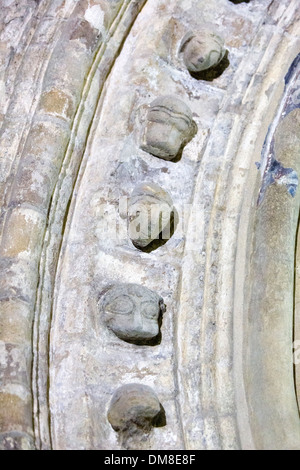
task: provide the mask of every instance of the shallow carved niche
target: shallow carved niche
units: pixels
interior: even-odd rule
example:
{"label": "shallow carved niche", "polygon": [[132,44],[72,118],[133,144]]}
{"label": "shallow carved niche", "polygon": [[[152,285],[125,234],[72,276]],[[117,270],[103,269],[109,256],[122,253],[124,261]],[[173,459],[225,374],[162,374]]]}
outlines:
{"label": "shallow carved niche", "polygon": [[143,286],[135,284],[120,284],[110,288],[101,299],[101,309],[105,324],[116,336],[124,341],[138,345],[146,345],[153,346],[159,344],[161,337],[160,329],[162,321],[162,317],[166,309],[163,299],[158,294]]}
{"label": "shallow carved niche", "polygon": [[113,395],[109,408],[107,417],[113,429],[125,438],[134,437],[139,434],[146,435],[150,432],[153,427],[161,427],[166,425],[166,419],[165,412],[154,391],[148,386],[140,384],[128,384],[119,388]]}
{"label": "shallow carved niche", "polygon": [[180,159],[183,148],[193,138],[197,132],[197,126],[193,119],[192,111],[185,103],[176,97],[170,95],[157,98],[151,103],[148,108],[146,117],[142,127],[141,149],[159,158],[170,161],[176,161]]}
{"label": "shallow carved niche", "polygon": [[211,81],[221,75],[228,66],[229,65],[228,56],[228,52],[225,47],[224,40],[217,34],[206,27],[199,31],[195,32],[189,31],[184,37],[181,42],[179,54],[182,54],[184,64],[190,73],[195,78]]}
{"label": "shallow carved niche", "polygon": [[150,252],[166,243],[172,236],[178,222],[178,215],[169,194],[159,186],[153,183],[142,183],[135,188],[131,195],[128,208],[129,226],[129,235],[135,247],[143,251]]}

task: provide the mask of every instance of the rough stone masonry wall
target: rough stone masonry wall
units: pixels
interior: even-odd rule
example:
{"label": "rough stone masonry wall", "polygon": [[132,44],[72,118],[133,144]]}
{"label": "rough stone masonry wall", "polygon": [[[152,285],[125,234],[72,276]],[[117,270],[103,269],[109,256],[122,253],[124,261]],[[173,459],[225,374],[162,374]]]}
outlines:
{"label": "rough stone masonry wall", "polygon": [[[221,0],[0,0],[0,417],[0,449],[300,449],[300,428],[298,402],[300,372],[293,362],[293,341],[300,340],[298,219],[300,198],[298,189],[300,132],[299,90],[300,10],[299,0],[253,0],[239,3]],[[109,285],[138,284],[160,295],[165,304],[159,342],[152,346],[123,341],[103,321],[99,302]],[[158,185],[170,196],[179,216],[172,238],[152,251],[139,250],[128,237],[125,202],[139,184],[146,182]],[[149,105],[165,94],[181,99],[190,109],[198,131],[184,147],[180,160],[164,160],[141,149],[141,139]],[[179,49],[186,34],[206,28],[223,37],[227,52],[225,68],[213,77],[190,75]],[[107,416],[114,393],[128,384],[137,384],[135,400],[124,397],[125,408],[144,396],[144,408],[156,413],[161,403],[165,414],[165,424],[128,436],[112,426]],[[174,121],[181,115],[173,109]],[[112,230],[118,226],[118,238]]]}

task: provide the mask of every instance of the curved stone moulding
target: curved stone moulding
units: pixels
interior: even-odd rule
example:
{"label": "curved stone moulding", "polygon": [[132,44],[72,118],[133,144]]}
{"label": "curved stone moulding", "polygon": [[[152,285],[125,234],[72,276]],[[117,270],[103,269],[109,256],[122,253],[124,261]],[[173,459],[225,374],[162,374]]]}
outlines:
{"label": "curved stone moulding", "polygon": [[[281,82],[282,76],[273,78],[269,68],[275,56],[287,68],[289,58],[283,55],[284,47],[295,49],[296,39],[292,34],[275,55],[282,36],[277,34],[277,28],[293,30],[293,18],[297,5],[292,3],[279,26],[274,6],[274,26],[260,31],[252,37],[255,60],[251,61],[251,51],[240,64],[235,81],[228,91],[228,96],[214,127],[215,116],[201,115],[192,98],[194,113],[198,113],[198,123],[209,122],[212,128],[212,137],[202,160],[196,190],[197,198],[193,204],[203,208],[205,227],[196,239],[196,247],[187,247],[183,261],[183,281],[179,306],[180,284],[171,276],[181,265],[182,246],[176,236],[155,256],[144,255],[131,251],[125,236],[119,243],[109,239],[101,240],[101,226],[104,221],[101,206],[102,201],[110,201],[112,209],[121,195],[129,195],[135,183],[147,174],[155,175],[167,187],[171,180],[179,184],[186,172],[188,179],[195,155],[195,147],[186,148],[180,169],[170,163],[154,162],[152,157],[139,153],[134,132],[130,136],[127,131],[132,129],[132,118],[127,113],[144,102],[144,94],[150,90],[156,96],[158,84],[149,77],[144,89],[139,80],[145,80],[144,70],[155,62],[157,52],[159,65],[166,63],[164,54],[169,54],[168,44],[163,46],[159,34],[154,51],[146,61],[144,44],[149,33],[142,19],[154,14],[152,2],[148,2],[123,50],[110,78],[107,94],[95,121],[94,136],[88,147],[76,202],[72,207],[72,220],[65,238],[63,255],[60,262],[54,310],[54,317],[51,342],[55,350],[51,365],[51,397],[53,432],[55,447],[66,447],[74,445],[93,448],[93,441],[100,442],[103,447],[118,448],[115,437],[102,421],[98,411],[107,405],[107,394],[112,392],[116,374],[130,382],[137,376],[158,389],[164,398],[169,426],[155,432],[148,444],[151,448],[179,446],[189,448],[235,448],[250,446],[252,438],[245,395],[243,404],[235,402],[235,395],[242,396],[243,374],[233,362],[232,334],[238,327],[232,324],[232,307],[228,295],[230,291],[235,257],[228,248],[228,239],[238,231],[239,210],[232,209],[232,216],[222,219],[226,191],[231,191],[228,163],[237,150],[234,146],[257,105],[259,122],[263,122],[266,115],[266,105],[275,110],[280,86],[275,88],[268,101],[258,101],[270,86]],[[149,287],[160,292],[166,300],[170,315],[164,325],[163,337],[167,340],[156,350],[136,353],[136,348],[126,349],[127,359],[119,343],[109,344],[105,331],[101,332],[101,345],[93,331],[94,293],[107,278],[137,280],[144,279]],[[66,382],[63,389],[59,389],[71,362],[65,357],[73,334],[83,337],[77,344],[72,343],[72,354],[82,353],[82,364],[71,372],[70,385],[76,376],[84,386],[71,391]],[[178,83],[178,71],[171,67],[160,70],[159,93],[164,93]],[[207,251],[209,257],[207,263],[207,282],[204,288],[205,304],[201,310],[201,267]],[[216,296],[216,259],[225,258],[226,271],[218,281],[221,293]],[[239,112],[233,113],[232,104],[245,94],[249,104],[241,118]],[[193,194],[171,186],[171,192],[176,200],[190,201]],[[55,404],[63,390],[69,398],[59,419]],[[168,395],[160,382],[162,375],[170,390],[172,381],[176,390],[180,392],[177,399]],[[228,237],[221,240],[221,248],[213,234],[221,225],[225,226]],[[212,87],[221,104],[224,97],[222,86],[223,77]],[[239,191],[244,188],[244,180],[240,173],[247,173],[247,165],[242,164],[234,175],[237,181],[242,181]],[[81,437],[84,433],[84,423],[93,422],[94,429],[85,442]],[[77,271],[84,286],[79,303],[76,295]],[[179,16],[180,5],[165,5],[170,15]],[[212,184],[218,174],[217,203],[212,207],[214,188]],[[141,99],[131,91],[128,83],[139,83]],[[210,228],[206,250],[201,248],[206,228]],[[202,313],[201,344],[197,343],[200,311]],[[225,143],[232,125],[235,131],[227,149]],[[269,71],[268,80],[263,84],[256,78]],[[175,441],[170,429],[177,429],[182,440]],[[73,308],[82,313],[72,325]],[[171,363],[166,359],[174,346],[175,357]],[[86,387],[91,391],[83,402],[80,397]],[[96,173],[98,177],[95,189],[90,183]],[[135,49],[134,61],[130,54],[131,40]],[[158,358],[161,354],[164,366],[159,362],[160,374],[157,374]],[[176,310],[178,323],[169,324]],[[68,420],[73,415],[73,430],[68,428]],[[85,372],[83,365],[89,362],[93,356],[92,364]],[[271,41],[266,53],[261,46],[262,42],[267,45]],[[165,287],[161,286],[162,264]],[[96,380],[91,372],[92,366],[98,375]],[[213,144],[218,138],[218,155]],[[240,382],[235,388],[235,372]],[[205,144],[197,140],[198,150]],[[66,324],[72,329],[66,336]],[[220,301],[219,305],[212,303],[216,297]],[[84,407],[78,412],[79,403],[84,403]],[[97,169],[101,160],[101,176]],[[109,132],[105,127],[106,122],[110,123]],[[114,118],[116,114],[120,117],[117,123]],[[253,158],[248,149],[246,156]],[[86,252],[82,258],[82,245]],[[147,376],[143,371],[147,363]],[[64,438],[62,429],[68,430]],[[87,219],[81,221],[83,212]],[[116,356],[121,361],[116,366]],[[243,199],[239,193],[239,205]],[[169,373],[173,367],[174,377]],[[188,243],[194,243],[188,236]],[[166,259],[169,267],[166,271]]]}
{"label": "curved stone moulding", "polygon": [[[260,208],[256,204],[262,178],[256,168],[270,123],[275,125],[281,164],[298,172],[296,161],[285,161],[280,142],[283,131],[286,146],[292,129],[277,128],[279,103],[284,102],[284,77],[299,49],[299,1],[252,1],[238,6],[227,0],[197,0],[155,1],[60,1],[40,3],[39,12],[52,25],[43,24],[33,35],[38,45],[41,32],[46,30],[48,47],[28,93],[30,105],[24,121],[17,123],[17,109],[24,109],[17,87],[6,113],[9,128],[20,148],[13,146],[3,167],[1,263],[4,275],[1,281],[0,346],[1,368],[0,413],[0,448],[113,449],[125,448],[106,418],[113,392],[124,384],[135,383],[152,388],[165,408],[166,426],[153,429],[146,440],[131,441],[131,449],[196,449],[299,448],[299,418],[296,404],[292,357],[293,267],[299,191],[293,200],[283,185],[270,184]],[[98,295],[111,283],[136,283],[158,293],[166,304],[161,343],[152,347],[125,343],[98,322]],[[155,158],[139,149],[139,108],[165,94],[177,96],[189,105],[199,130],[176,163]],[[142,253],[130,245],[125,218],[127,200],[135,186],[143,181],[153,181],[170,194],[181,221],[170,241],[152,253]],[[210,84],[195,80],[178,62],[177,55],[181,40],[188,30],[199,31],[202,20],[215,23],[217,10],[219,16],[214,28],[223,33],[232,66]],[[35,177],[44,182],[35,187],[25,169],[44,159],[48,166],[34,166]],[[55,140],[51,131],[43,144],[40,125],[55,129]],[[25,59],[20,69],[28,79],[32,76]],[[33,315],[34,321],[32,388],[31,381]],[[1,148],[9,148],[4,133]],[[281,275],[287,294],[279,284]],[[297,320],[297,290],[294,313]],[[31,57],[30,46],[23,58]],[[105,22],[102,38],[99,29]],[[8,413],[12,403],[14,414]]]}
{"label": "curved stone moulding", "polygon": [[[31,387],[31,368],[32,354],[31,346],[32,314],[35,295],[36,269],[26,261],[26,255],[37,265],[39,256],[38,251],[39,243],[35,244],[35,240],[42,236],[35,224],[39,220],[38,210],[30,212],[30,208],[15,208],[21,201],[16,204],[15,196],[22,188],[22,183],[16,184],[17,177],[22,173],[21,162],[24,170],[28,149],[23,154],[25,142],[29,140],[30,126],[37,105],[43,79],[52,53],[51,49],[61,33],[60,28],[65,18],[69,16],[74,6],[69,4],[61,7],[60,2],[43,2],[31,10],[33,2],[20,2],[15,19],[12,11],[11,23],[17,30],[18,15],[23,12],[22,20],[27,24],[19,43],[15,44],[16,32],[11,33],[6,29],[6,47],[10,49],[12,62],[7,72],[7,80],[4,84],[5,92],[12,94],[4,106],[5,114],[1,129],[1,182],[0,186],[1,212],[0,228],[2,237],[1,242],[1,346],[1,448],[27,448],[33,446]],[[6,369],[7,361],[11,361],[9,374]],[[27,21],[26,13],[32,12],[31,20]],[[23,60],[18,61],[18,49]],[[45,48],[41,48],[44,39],[46,43]],[[12,408],[15,419],[11,419]],[[36,61],[37,67],[31,67]]]}
{"label": "curved stone moulding", "polygon": [[[35,395],[36,405],[39,409],[35,416],[40,421],[36,428],[38,433],[36,438],[42,448],[51,446],[51,436],[49,430],[48,386],[49,334],[51,322],[51,314],[56,267],[65,226],[65,220],[69,203],[73,196],[73,190],[78,174],[87,139],[97,104],[101,97],[105,81],[119,52],[119,48],[130,30],[137,15],[144,5],[145,0],[128,0],[124,1],[107,2],[106,9],[109,13],[111,24],[106,34],[106,40],[100,44],[85,82],[80,104],[77,109],[70,138],[56,187],[53,195],[49,212],[49,222],[44,239],[40,267],[40,281],[36,305],[35,320],[35,343],[40,345],[34,349],[38,352],[34,363],[36,388]],[[102,7],[105,8],[105,2],[100,2]]]}
{"label": "curved stone moulding", "polygon": [[[39,96],[26,121],[32,124],[21,139],[23,124],[18,115],[16,108],[22,101],[17,93],[12,97],[2,129],[4,138],[9,141],[14,134],[15,123],[17,119],[19,147],[12,146],[12,158],[7,154],[3,174],[10,172],[5,183],[5,198],[2,208],[1,226],[2,230],[1,251],[2,274],[1,289],[1,318],[4,325],[3,360],[7,360],[5,350],[9,347],[9,357],[16,357],[11,376],[5,374],[1,391],[1,409],[3,413],[7,404],[14,403],[16,422],[9,423],[5,413],[2,420],[1,431],[26,432],[31,442],[33,437],[32,420],[31,384],[32,354],[30,350],[33,313],[36,301],[39,272],[42,248],[46,225],[51,227],[52,219],[47,219],[50,201],[56,202],[53,192],[63,164],[62,174],[67,168],[66,157],[71,144],[76,148],[77,154],[73,153],[72,166],[67,179],[63,177],[68,189],[61,195],[60,206],[56,208],[56,215],[65,213],[72,183],[75,178],[89,125],[100,91],[99,84],[103,83],[115,58],[119,46],[144,2],[116,1],[89,2],[83,0],[79,2],[51,2],[49,9],[44,1],[44,14],[32,40],[24,55],[24,62],[32,56],[39,64],[39,55],[35,56],[34,52],[41,43],[39,33],[48,40],[51,47],[34,80],[40,82],[34,90]],[[36,318],[34,348],[43,364],[39,372],[38,393],[34,384],[34,394],[39,403],[35,405],[37,447],[50,447],[50,438],[47,431],[47,368],[47,333],[50,324],[44,314],[43,319]],[[20,330],[17,335],[6,324],[14,314],[20,324]],[[43,282],[43,276],[39,275],[48,298],[52,286]],[[23,90],[29,88],[25,79],[30,79],[30,74],[25,67]],[[63,215],[55,228],[58,240],[63,222]],[[97,18],[88,14],[93,3],[98,12]],[[117,32],[111,47],[107,47],[105,41]],[[39,418],[46,415],[44,429],[40,430]],[[88,94],[93,77],[98,85]],[[50,258],[52,278],[56,258]],[[11,167],[7,167],[13,159],[13,151],[18,152]],[[14,437],[8,437],[9,445],[14,447]],[[26,441],[26,435],[23,440],[18,438],[16,447]],[[124,19],[118,31],[119,19]],[[101,58],[104,64],[98,68]],[[74,135],[76,135],[76,146],[74,146]],[[51,245],[48,238],[44,243]]]}
{"label": "curved stone moulding", "polygon": [[[291,346],[297,338],[297,318],[294,326],[294,310],[296,298],[294,297],[295,259],[300,203],[299,190],[291,187],[290,182],[298,183],[297,179],[300,174],[299,154],[300,148],[300,123],[299,88],[300,68],[299,64],[289,81],[283,103],[279,110],[279,119],[271,133],[270,145],[263,148],[268,158],[262,179],[268,178],[267,173],[271,173],[273,167],[269,160],[275,160],[277,164],[272,176],[271,183],[266,190],[263,200],[259,199],[259,205],[253,222],[252,257],[249,267],[250,288],[246,331],[248,346],[245,352],[245,379],[249,405],[253,415],[250,414],[254,437],[258,447],[269,449],[299,449],[300,441],[300,425],[297,404],[293,357]],[[292,173],[296,174],[292,181],[287,177]],[[299,288],[296,282],[296,295]],[[253,363],[258,368],[254,371]]]}
{"label": "curved stone moulding", "polygon": [[[258,197],[265,180],[250,173],[242,204],[237,243],[235,292],[236,344],[236,370],[243,370],[245,388],[253,445],[259,449],[300,449],[299,419],[295,390],[292,348],[293,338],[294,274],[296,235],[299,212],[299,193],[297,189],[294,199],[288,191],[290,187],[275,179],[265,192],[263,202]],[[279,78],[279,95],[274,103],[279,103],[274,113],[272,105],[266,109],[267,123],[271,125],[269,131],[263,127],[265,135],[261,136],[261,144],[264,148],[261,169],[263,175],[272,155],[286,168],[292,168],[299,176],[299,164],[297,160],[299,145],[299,111],[286,106],[290,99],[290,93],[295,83],[299,83],[296,73],[284,91],[285,76],[293,59],[299,50],[299,32],[294,39],[295,48],[291,47],[291,56],[286,56],[286,43],[276,50],[274,58],[282,64],[282,71]],[[297,23],[291,22],[288,29],[294,31]],[[269,79],[274,80],[270,66]],[[289,18],[298,18],[294,11]],[[257,149],[257,162],[261,158]],[[237,336],[244,338],[237,343]],[[243,359],[237,359],[238,352]],[[268,136],[263,146],[263,139]],[[270,83],[266,77],[266,85]]]}
{"label": "curved stone moulding", "polygon": [[[276,442],[275,434],[284,431],[281,421],[266,424],[260,423],[265,440],[259,440],[254,421],[269,406],[263,400],[254,412],[250,413],[252,400],[255,396],[255,386],[250,393],[247,379],[251,375],[244,362],[246,346],[257,352],[254,337],[248,338],[244,330],[247,323],[244,318],[249,292],[249,279],[241,274],[249,264],[252,251],[250,242],[251,232],[249,225],[256,206],[257,192],[253,206],[251,198],[257,177],[255,161],[260,159],[261,149],[270,123],[283,94],[284,76],[297,52],[299,41],[296,31],[299,7],[293,3],[274,29],[260,30],[252,44],[252,55],[259,43],[265,45],[261,54],[245,56],[236,74],[237,80],[228,91],[228,95],[211,135],[219,137],[217,153],[215,146],[208,146],[202,161],[204,168],[206,162],[222,158],[216,184],[211,184],[213,207],[209,215],[202,213],[207,220],[196,244],[192,236],[188,236],[184,264],[179,336],[191,331],[200,338],[196,358],[192,337],[186,334],[179,358],[179,373],[182,395],[181,401],[184,429],[194,430],[186,433],[187,448],[195,448],[202,435],[203,448],[268,448],[266,437],[272,428],[273,446],[289,446],[282,435],[282,442]],[[208,176],[199,174],[195,202],[195,207],[200,206],[203,200],[209,197],[203,183]],[[298,438],[297,413],[289,427],[290,443],[294,445]],[[284,44],[280,44],[277,27],[285,29],[294,33]],[[251,364],[252,374],[259,373],[261,364],[258,359]],[[262,361],[273,358],[261,347],[257,355],[262,355]],[[274,62],[282,64],[280,74],[274,74],[273,67]],[[202,292],[195,298],[189,296],[186,292],[194,292],[201,288]],[[197,400],[188,393],[189,389],[198,390]],[[198,224],[196,218],[191,218],[189,231]],[[290,375],[285,385],[290,394],[292,385]],[[232,103],[239,103],[238,95],[243,97],[240,107],[233,107]],[[273,18],[279,18],[274,2]],[[197,314],[199,309],[202,313],[200,323]],[[273,396],[276,397],[276,386],[274,382]],[[272,395],[272,384],[269,384],[270,396]],[[281,414],[286,404],[281,403]],[[289,249],[295,249],[292,242]],[[287,57],[286,50],[292,53]],[[246,246],[249,250],[245,257]],[[225,132],[219,132],[222,126]],[[292,365],[290,361],[289,373]]]}
{"label": "curved stone moulding", "polygon": [[[39,101],[37,98],[41,93],[44,78],[54,48],[61,35],[62,23],[67,20],[75,6],[74,2],[69,2],[62,4],[61,0],[54,1],[43,1],[38,4],[34,1],[29,2],[24,1],[16,6],[18,15],[23,14],[25,15],[13,19],[11,8],[7,8],[13,30],[4,29],[3,53],[5,52],[8,57],[2,59],[7,67],[3,81],[1,98],[2,110],[0,145],[5,157],[0,160],[0,195],[1,207],[7,203],[8,195],[16,173],[21,155],[30,129],[32,119]],[[15,32],[17,28],[23,33],[20,38]],[[26,16],[31,13],[30,21]],[[1,228],[3,223],[3,214],[1,220]],[[5,22],[5,12],[2,18]],[[18,28],[15,21],[19,21]],[[32,64],[37,64],[33,68]]]}
{"label": "curved stone moulding", "polygon": [[295,370],[295,379],[297,399],[299,411],[300,413],[300,350],[300,248],[299,221],[298,223],[297,246],[296,257],[296,261],[295,268],[296,266],[295,275],[295,317],[294,342],[293,347]]}
{"label": "curved stone moulding", "polygon": [[[129,382],[139,377],[159,391],[165,407],[169,426],[162,430],[157,428],[146,445],[155,448],[180,448],[184,447],[175,394],[177,389],[173,345],[177,301],[176,290],[178,283],[180,256],[183,244],[182,236],[178,236],[168,242],[160,253],[153,255],[140,254],[130,246],[126,230],[124,239],[117,240],[106,235],[101,238],[101,230],[104,223],[102,202],[110,202],[112,211],[120,196],[129,196],[144,171],[143,166],[148,168],[147,175],[149,180],[152,172],[157,183],[168,190],[170,166],[160,160],[154,163],[154,158],[139,151],[139,139],[130,132],[132,116],[127,113],[145,102],[144,95],[137,101],[135,90],[130,85],[133,80],[142,79],[146,75],[139,68],[145,54],[145,42],[152,27],[147,20],[156,12],[155,2],[148,2],[124,47],[111,75],[105,98],[96,115],[83,167],[76,191],[77,199],[72,207],[72,216],[65,239],[57,278],[51,342],[53,352],[50,370],[50,400],[52,412],[52,435],[54,448],[78,447],[91,448],[95,445],[118,449],[118,442],[100,413],[107,405],[107,395],[113,392],[116,385],[116,376],[123,380],[125,370]],[[169,313],[164,321],[162,335],[165,342],[150,351],[127,346],[124,355],[124,345],[118,341],[112,342],[105,329],[96,333],[93,325],[96,309],[94,304],[95,294],[111,281],[140,283],[141,279],[147,287],[160,293],[166,302]],[[78,317],[78,341],[72,345],[72,356],[78,347],[81,351],[82,360],[72,369],[67,363],[65,354],[70,345],[71,330],[67,327],[74,303],[74,289],[69,287],[68,274],[72,264],[73,274],[80,276],[83,295],[75,301],[83,316]],[[191,182],[197,163],[190,157],[185,160],[184,171],[173,164],[173,183],[171,189],[178,201],[189,203],[192,190]],[[60,388],[61,379],[67,368],[69,377],[65,384],[68,396],[59,419],[56,410],[57,398],[62,392]],[[81,385],[70,391],[71,383],[89,383],[89,394],[83,402]],[[136,36],[139,42],[133,46],[137,57],[134,61],[128,59],[132,54],[127,50]],[[95,377],[82,366],[86,360],[96,372]],[[166,70],[162,76],[166,81],[164,94],[170,84],[169,74]],[[85,244],[84,263],[76,249]],[[92,418],[94,424],[89,435],[85,427]],[[84,224],[89,230],[82,229],[83,220],[80,214],[83,209],[86,217]],[[87,185],[87,181],[97,173],[97,182]],[[65,310],[63,298],[66,292],[69,299]],[[151,53],[150,60],[156,59],[155,47]],[[74,426],[69,428],[71,415]],[[175,5],[165,5],[170,11]],[[82,238],[76,242],[76,232]],[[164,23],[166,28],[168,21],[167,14]],[[161,284],[163,275],[164,281],[163,292]],[[75,266],[81,264],[80,272]],[[67,334],[61,336],[63,328]]]}

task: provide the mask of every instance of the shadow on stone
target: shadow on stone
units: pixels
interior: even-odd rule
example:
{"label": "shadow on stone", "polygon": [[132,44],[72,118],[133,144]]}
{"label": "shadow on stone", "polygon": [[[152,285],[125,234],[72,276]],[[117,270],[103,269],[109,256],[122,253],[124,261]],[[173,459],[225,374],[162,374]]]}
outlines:
{"label": "shadow on stone", "polygon": [[248,3],[251,1],[249,0],[230,0],[232,3],[237,4],[244,3]]}
{"label": "shadow on stone", "polygon": [[167,425],[166,414],[164,409],[162,405],[160,405],[160,413],[154,418],[152,423],[153,427],[159,428]]}
{"label": "shadow on stone", "polygon": [[106,291],[99,300],[99,308],[105,324],[118,338],[128,343],[140,346],[155,346],[161,343],[162,336],[161,329],[163,318],[166,308],[163,298],[156,293],[143,286],[135,284],[117,284]]}
{"label": "shadow on stone", "polygon": [[190,75],[197,80],[212,81],[215,79],[219,78],[229,66],[230,62],[228,57],[229,53],[227,49],[225,56],[217,66],[209,68],[207,70],[195,73],[190,71]]}
{"label": "shadow on stone", "polygon": [[164,427],[167,423],[165,410],[159,400],[152,388],[148,386],[140,384],[128,384],[120,387],[113,395],[108,412],[108,420],[114,430],[118,433],[120,442],[123,448],[128,449],[139,449],[143,444],[147,444],[148,439],[153,427]]}
{"label": "shadow on stone", "polygon": [[[177,210],[174,208],[170,216],[170,222],[169,226],[164,229],[159,235],[157,239],[154,240],[145,247],[142,247],[137,244],[132,240],[133,245],[138,249],[143,252],[146,253],[150,253],[165,245],[172,237],[174,234],[176,229],[179,222],[179,216]],[[165,236],[167,232],[168,236]]]}

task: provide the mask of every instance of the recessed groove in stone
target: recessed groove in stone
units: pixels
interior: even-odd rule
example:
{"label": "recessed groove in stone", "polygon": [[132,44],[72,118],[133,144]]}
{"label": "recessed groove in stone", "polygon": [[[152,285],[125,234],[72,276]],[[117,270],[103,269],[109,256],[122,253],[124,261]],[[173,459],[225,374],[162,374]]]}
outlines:
{"label": "recessed groove in stone", "polygon": [[[32,104],[30,107],[30,112],[27,118],[27,127],[15,126],[10,125],[18,122],[20,117],[24,111],[22,110],[23,102],[21,98],[24,93],[24,85],[27,77],[30,86],[32,87],[32,81],[35,85],[35,93],[38,95],[42,87],[43,81],[52,53],[50,50],[47,58],[43,60],[39,60],[36,69],[30,66],[38,52],[47,48],[40,47],[40,39],[45,33],[42,29],[42,25],[43,17],[42,17],[30,42],[23,53],[23,59],[15,75],[15,83],[12,92],[8,108],[5,114],[5,119],[2,125],[0,142],[2,147],[7,152],[6,157],[9,163],[8,168],[1,169],[1,173],[3,171],[9,173],[10,169],[14,172],[18,165],[18,155],[21,155],[31,124],[35,109],[39,101],[34,98],[34,93],[31,94]],[[52,45],[51,51],[59,38],[61,33],[60,29],[61,21],[55,22],[53,31],[48,32],[48,50]],[[9,192],[9,187],[2,190],[0,185],[1,206],[3,206],[3,192],[7,200]],[[10,128],[12,137],[9,141],[9,145],[6,145],[6,141],[5,137]],[[49,7],[50,8],[59,2],[50,2]],[[8,156],[12,151],[16,154],[8,158]],[[70,10],[66,9],[65,15],[69,14]],[[9,186],[9,179],[6,184]],[[4,125],[7,121],[7,126]]]}
{"label": "recessed groove in stone", "polygon": [[[45,241],[43,252],[43,261],[41,268],[39,295],[37,305],[37,325],[39,325],[39,316],[42,315],[43,319],[40,329],[36,331],[36,339],[39,335],[43,340],[44,346],[40,349],[48,349],[50,318],[52,300],[48,298],[48,292],[53,290],[55,269],[59,254],[60,247],[68,213],[69,203],[80,165],[85,146],[90,124],[106,78],[114,62],[124,35],[134,20],[136,12],[136,2],[125,1],[122,5],[110,28],[110,36],[116,35],[114,53],[110,50],[106,51],[106,44],[101,44],[88,75],[80,104],[73,125],[72,133],[62,168],[53,197],[49,218],[50,222]],[[39,401],[44,403],[44,415],[40,418],[44,423],[44,428],[40,446],[49,446],[50,434],[46,429],[49,424],[48,397],[48,352],[39,353],[41,357],[39,367],[42,379],[38,385],[40,389]],[[72,186],[65,176],[67,170],[72,173]],[[82,142],[76,143],[78,133],[82,135]],[[45,296],[43,290],[47,284],[47,292]],[[95,85],[99,87],[99,83],[103,84],[95,91]],[[140,9],[144,2],[140,2],[139,7]],[[106,52],[108,57],[105,62]],[[103,60],[103,67],[100,65]]]}
{"label": "recessed groove in stone", "polygon": [[299,301],[300,293],[299,295],[300,265],[300,246],[299,241],[300,237],[299,224],[298,220],[298,226],[297,231],[295,253],[295,264],[294,297],[294,320],[293,343],[293,351],[294,373],[295,390],[299,412],[300,414],[300,349],[300,314]]}
{"label": "recessed groove in stone", "polygon": [[[256,273],[252,286],[249,313],[253,320],[249,322],[250,335],[255,335],[253,350],[250,349],[246,360],[248,373],[251,361],[255,357],[261,364],[259,378],[261,384],[270,382],[270,378],[279,373],[282,379],[279,383],[272,383],[272,389],[266,390],[263,385],[257,387],[251,378],[255,372],[250,372],[249,383],[249,399],[250,405],[254,410],[258,408],[263,396],[267,396],[271,407],[265,409],[263,415],[256,413],[253,418],[253,424],[256,428],[257,445],[266,448],[297,448],[300,437],[299,417],[295,413],[297,406],[295,392],[293,355],[289,353],[293,342],[294,302],[294,277],[296,233],[299,213],[299,194],[297,190],[293,199],[289,193],[285,194],[284,186],[270,185],[266,191],[265,198],[257,212],[254,236],[254,254],[251,267]],[[281,159],[284,164],[291,164],[298,174],[299,166],[296,156],[299,151],[300,142],[299,135],[300,111],[298,106],[287,114],[281,112],[283,107],[279,107],[279,119],[275,120],[276,126],[273,130],[269,144],[263,151],[268,154],[272,148],[274,157]],[[272,435],[263,433],[257,430],[261,427],[261,418],[266,423],[270,421],[278,420],[278,426],[272,430]],[[274,407],[280,403],[283,399],[285,414],[273,413]],[[279,427],[279,422],[290,426],[290,431],[286,436]],[[258,360],[257,349],[272,351],[271,355],[263,355]],[[283,104],[289,103],[289,94],[284,93],[283,98]],[[254,312],[265,312],[256,322]],[[278,338],[278,347],[271,343],[274,336]],[[267,273],[274,271],[274,279],[268,279]],[[264,263],[265,275],[262,271],[260,263]]]}

